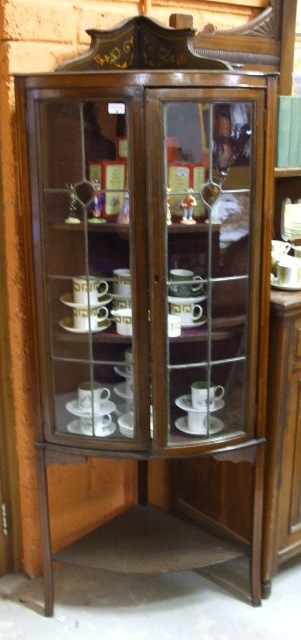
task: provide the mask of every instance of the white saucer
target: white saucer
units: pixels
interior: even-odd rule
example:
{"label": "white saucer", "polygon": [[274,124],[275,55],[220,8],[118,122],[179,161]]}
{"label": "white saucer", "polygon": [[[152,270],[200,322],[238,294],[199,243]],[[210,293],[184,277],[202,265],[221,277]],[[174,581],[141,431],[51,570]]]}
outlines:
{"label": "white saucer", "polygon": [[134,415],[132,411],[122,415],[118,418],[118,424],[120,432],[120,433],[126,437],[130,438],[134,438]]}
{"label": "white saucer", "polygon": [[207,322],[207,317],[203,316],[198,320],[194,321],[191,323],[185,323],[181,322],[181,328],[191,328],[201,326]]}
{"label": "white saucer", "polygon": [[293,286],[291,285],[280,284],[277,277],[271,275],[271,286],[277,288],[277,289],[286,290],[296,291],[301,290],[301,284]]}
{"label": "white saucer", "polygon": [[[68,293],[60,297],[60,301],[64,304],[70,307],[78,309],[79,308],[84,308],[88,305],[86,305],[82,303],[76,303],[74,302],[74,298],[72,293]],[[90,305],[89,305],[91,309],[100,308],[110,303],[112,298],[107,295],[102,296],[97,302],[93,303],[90,302]]]}
{"label": "white saucer", "polygon": [[175,304],[179,303],[183,304],[184,303],[197,303],[202,301],[206,299],[208,297],[205,295],[198,295],[190,297],[174,296],[168,296],[168,302],[171,303]]}
{"label": "white saucer", "polygon": [[80,424],[80,420],[74,420],[67,425],[67,430],[69,433],[87,436],[91,436],[95,435],[97,437],[107,437],[113,434],[116,430],[116,425],[112,422],[108,425],[103,427],[100,429],[96,429],[94,435],[91,427],[91,432],[86,431],[88,429],[82,430]]}
{"label": "white saucer", "polygon": [[114,371],[119,375],[125,378],[133,378],[133,373],[128,373],[125,369],[126,366],[130,366],[128,365],[122,365],[123,367],[123,369],[116,366],[114,366]]}
{"label": "white saucer", "polygon": [[134,430],[126,430],[125,428],[119,427],[120,433],[126,437],[129,438],[134,438]]}
{"label": "white saucer", "polygon": [[223,430],[225,424],[219,419],[214,417],[210,417],[210,425],[209,436],[205,433],[203,429],[200,433],[189,430],[188,425],[187,416],[182,416],[175,421],[176,428],[185,433],[194,436],[199,436],[208,437],[219,432]]}
{"label": "white saucer", "polygon": [[131,400],[133,399],[133,393],[128,393],[126,390],[126,384],[124,383],[120,383],[114,386],[114,392],[120,397]]}
{"label": "white saucer", "polygon": [[118,423],[120,430],[124,432],[125,433],[132,433],[134,430],[134,414],[131,410],[127,413],[122,415],[118,418]]}
{"label": "white saucer", "polygon": [[[81,417],[91,417],[93,412],[87,412],[81,411],[78,407],[78,403],[76,399],[68,402],[65,406],[67,410],[74,415]],[[116,409],[116,405],[110,400],[106,400],[101,402],[101,406],[97,412],[94,412],[94,416],[96,417],[112,413]]]}
{"label": "white saucer", "polygon": [[[61,320],[59,323],[62,328],[70,332],[81,334],[88,334],[89,332],[88,330],[84,330],[78,329],[73,326],[73,317],[69,317]],[[95,333],[100,332],[106,329],[111,326],[111,321],[107,319],[103,321],[99,324],[101,325],[94,329],[91,329],[91,333]]]}
{"label": "white saucer", "polygon": [[[191,395],[184,395],[176,398],[175,403],[178,407],[186,411],[191,411],[201,413],[207,413],[207,409],[206,404],[202,410],[193,408],[192,403]],[[224,398],[220,398],[215,401],[213,406],[209,408],[210,413],[219,410],[224,407],[225,403]]]}
{"label": "white saucer", "polygon": [[131,300],[131,295],[123,294],[109,293],[111,294],[109,294],[112,299],[121,300]]}

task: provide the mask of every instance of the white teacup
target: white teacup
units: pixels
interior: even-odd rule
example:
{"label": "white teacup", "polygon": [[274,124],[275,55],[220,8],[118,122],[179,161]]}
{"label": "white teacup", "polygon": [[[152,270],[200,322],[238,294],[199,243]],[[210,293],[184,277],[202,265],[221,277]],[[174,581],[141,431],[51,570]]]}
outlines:
{"label": "white teacup", "polygon": [[113,289],[114,293],[119,295],[130,296],[131,294],[131,277],[130,270],[128,269],[119,268],[114,270],[113,273],[114,278]]}
{"label": "white teacup", "polygon": [[87,307],[89,304],[93,304],[97,303],[102,296],[107,293],[108,289],[108,283],[104,280],[97,278],[93,277],[89,278],[83,277],[73,278],[73,297],[75,303],[80,304]]}
{"label": "white teacup", "polygon": [[132,309],[132,302],[131,297],[119,297],[119,295],[117,299],[116,297],[113,301],[113,307],[115,310],[124,309]]}
{"label": "white teacup", "polygon": [[174,314],[168,314],[168,336],[171,337],[177,337],[181,335],[181,318],[178,316]]}
{"label": "white teacup", "polygon": [[191,326],[194,322],[200,320],[203,314],[203,309],[199,304],[195,304],[187,299],[183,298],[179,298],[179,302],[174,303],[170,303],[170,311],[171,313],[181,318],[181,324],[183,327],[187,326]]}
{"label": "white teacup", "polygon": [[93,435],[93,430],[95,435],[99,435],[103,430],[111,424],[112,420],[111,415],[107,414],[107,415],[100,416],[94,419],[83,417],[85,418],[80,418],[80,430],[83,435]]}
{"label": "white teacup", "polygon": [[290,251],[291,247],[290,243],[278,240],[272,240],[271,243],[271,271],[275,276],[276,274],[277,266],[277,262],[279,262],[282,258],[286,256],[289,251]]}
{"label": "white teacup", "polygon": [[207,382],[202,381],[198,381],[191,384],[191,399],[193,408],[202,411],[206,411],[207,407],[213,407],[216,401],[222,398],[224,394],[224,390],[223,386],[219,385],[213,385],[212,383],[209,388]]}
{"label": "white teacup", "polygon": [[133,353],[132,348],[127,348],[124,353],[125,363],[125,369],[127,374],[132,374],[133,370]]}
{"label": "white teacup", "polygon": [[105,307],[90,309],[84,307],[82,308],[77,308],[73,309],[73,319],[74,327],[81,331],[97,330],[96,329],[101,327],[103,323],[108,317],[108,309]]}
{"label": "white teacup", "polygon": [[277,263],[277,275],[278,283],[285,286],[285,285],[295,287],[301,286],[301,259],[296,257],[290,256],[286,256]]}
{"label": "white teacup", "polygon": [[170,293],[175,296],[184,297],[189,297],[193,295],[196,291],[201,291],[203,286],[203,281],[200,275],[195,275],[192,271],[185,269],[172,269],[170,272],[170,277],[175,283],[170,285]]}
{"label": "white teacup", "polygon": [[115,317],[116,323],[116,330],[118,334],[123,335],[132,336],[132,309],[120,309],[118,310],[112,310],[111,314]]}
{"label": "white teacup", "polygon": [[99,383],[95,382],[88,382],[79,383],[77,392],[78,394],[78,407],[83,413],[92,414],[92,405],[93,407],[94,413],[98,413],[101,408],[101,404],[106,401],[110,398],[110,391],[107,387],[102,387]]}
{"label": "white teacup", "polygon": [[202,411],[198,411],[188,410],[187,415],[187,422],[189,431],[194,432],[200,435],[207,433],[207,408]]}

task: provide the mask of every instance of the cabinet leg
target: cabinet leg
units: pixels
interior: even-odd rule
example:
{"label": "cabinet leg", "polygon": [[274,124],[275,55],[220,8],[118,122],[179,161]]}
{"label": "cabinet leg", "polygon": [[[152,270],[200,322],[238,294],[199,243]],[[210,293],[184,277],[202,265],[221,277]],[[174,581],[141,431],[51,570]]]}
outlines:
{"label": "cabinet leg", "polygon": [[252,529],[251,552],[250,568],[251,596],[253,606],[261,606],[261,557],[262,535],[261,536],[262,522],[263,496],[263,466],[264,462],[263,458],[264,452],[263,445],[257,447],[257,451],[255,457],[254,480],[253,488],[254,493],[253,498],[253,512]]}
{"label": "cabinet leg", "polygon": [[37,462],[39,470],[39,475],[40,479],[38,488],[39,494],[40,515],[41,535],[42,557],[44,585],[44,604],[45,616],[52,617],[54,608],[54,596],[53,573],[51,546],[48,500],[46,455],[44,449],[37,449]]}
{"label": "cabinet leg", "polygon": [[263,581],[262,582],[262,598],[265,599],[269,598],[269,597],[271,594],[272,584],[271,580],[265,580]]}

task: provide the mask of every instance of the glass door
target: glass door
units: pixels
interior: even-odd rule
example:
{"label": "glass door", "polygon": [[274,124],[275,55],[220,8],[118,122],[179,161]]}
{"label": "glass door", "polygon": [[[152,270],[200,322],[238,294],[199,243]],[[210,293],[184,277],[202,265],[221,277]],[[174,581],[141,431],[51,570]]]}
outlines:
{"label": "glass door", "polygon": [[[158,446],[174,448],[206,447],[213,439],[216,443],[247,438],[253,433],[256,389],[259,274],[259,264],[262,180],[255,176],[255,165],[258,171],[261,161],[255,142],[261,138],[254,124],[262,126],[259,105],[249,93],[237,100],[228,90],[208,99],[204,93],[189,91],[189,99],[180,91],[156,93],[150,105],[150,120],[158,113],[162,123],[163,157],[161,184],[153,184],[153,190],[161,193],[164,211],[160,235],[157,220],[153,220],[165,259],[161,272],[156,257],[154,261],[154,305],[152,313],[158,324],[160,316],[165,331],[157,348],[158,334],[153,326],[153,349],[159,348],[164,355],[154,366],[153,393],[154,405],[166,407],[168,430],[158,433]],[[154,419],[159,424],[164,420],[159,408]]]}
{"label": "glass door", "polygon": [[[148,346],[148,308],[143,299],[138,304],[136,293],[140,278],[144,280],[142,297],[148,295],[146,272],[146,250],[143,246],[143,225],[139,191],[134,195],[133,165],[138,164],[133,149],[133,119],[138,133],[142,127],[137,119],[132,99],[111,95],[90,99],[39,99],[37,145],[41,151],[39,165],[40,185],[39,196],[35,200],[37,222],[42,242],[36,244],[36,279],[39,287],[38,305],[40,354],[49,353],[48,359],[43,355],[41,362],[44,384],[43,389],[47,438],[51,440],[83,443],[88,441],[90,446],[140,448],[143,435],[149,438],[149,400],[139,410],[135,390],[142,383],[149,389]],[[141,350],[147,354],[142,367],[137,364],[137,344],[140,333],[145,337]],[[134,248],[137,236],[144,261],[140,269],[135,265]],[[135,102],[140,113],[139,99],[136,94]],[[137,427],[144,420],[144,430]]]}

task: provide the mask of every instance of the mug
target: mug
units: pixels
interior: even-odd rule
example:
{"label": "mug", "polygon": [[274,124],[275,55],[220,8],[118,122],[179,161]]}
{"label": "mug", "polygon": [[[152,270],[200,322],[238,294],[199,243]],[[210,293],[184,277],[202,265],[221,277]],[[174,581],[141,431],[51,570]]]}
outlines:
{"label": "mug", "polygon": [[112,310],[111,314],[115,317],[116,323],[116,330],[118,334],[123,335],[132,336],[132,309],[121,309],[119,310]]}
{"label": "mug", "polygon": [[88,382],[79,383],[77,392],[78,394],[78,407],[83,413],[92,414],[92,406],[95,413],[99,412],[101,408],[101,403],[107,401],[110,397],[110,391],[107,387],[102,387],[99,383],[95,382]]}
{"label": "mug", "polygon": [[203,281],[201,276],[195,275],[192,271],[185,269],[172,269],[170,272],[170,279],[176,283],[170,285],[170,293],[175,296],[184,297],[190,297],[196,292],[202,290],[203,285]]}
{"label": "mug", "polygon": [[[111,416],[109,414],[98,417],[93,420],[90,418],[80,418],[80,430],[83,435],[89,435],[93,436],[95,434],[96,436],[100,434],[104,428],[108,427],[111,424],[112,420]],[[92,432],[94,427],[94,433]]]}
{"label": "mug", "polygon": [[276,240],[272,240],[271,243],[271,274],[272,272],[275,276],[276,274],[277,266],[277,262],[283,258],[290,251],[291,247],[290,243],[282,241]]}
{"label": "mug", "polygon": [[216,386],[212,384],[208,387],[207,382],[202,381],[198,381],[191,384],[191,399],[193,408],[202,411],[206,411],[209,405],[209,408],[214,406],[216,400],[221,399],[224,394],[224,390],[223,386],[219,385]]}
{"label": "mug", "polygon": [[188,410],[187,415],[187,423],[189,431],[202,435],[207,433],[207,407],[202,411],[198,411]]}
{"label": "mug", "polygon": [[201,306],[183,298],[176,303],[170,303],[170,313],[180,317],[182,327],[190,326],[196,321],[200,320],[203,314],[203,310]]}
{"label": "mug", "polygon": [[277,275],[278,283],[285,286],[285,285],[295,287],[301,286],[301,259],[296,257],[290,256],[286,256],[277,263]]}
{"label": "mug", "polygon": [[108,309],[105,307],[90,309],[84,307],[82,308],[77,308],[73,309],[73,318],[74,328],[83,331],[95,330],[101,327],[103,323],[108,317]]}
{"label": "mug", "polygon": [[181,335],[181,320],[178,315],[168,314],[168,337],[177,337]]}
{"label": "mug", "polygon": [[119,295],[130,296],[131,294],[131,277],[130,270],[128,269],[119,268],[114,270],[113,273],[114,278],[113,289],[114,293]]}
{"label": "mug", "polygon": [[108,283],[104,280],[97,278],[93,277],[89,278],[83,277],[73,278],[73,294],[74,302],[82,305],[88,307],[89,303],[94,304],[98,302],[100,297],[106,294],[108,290]]}

